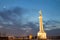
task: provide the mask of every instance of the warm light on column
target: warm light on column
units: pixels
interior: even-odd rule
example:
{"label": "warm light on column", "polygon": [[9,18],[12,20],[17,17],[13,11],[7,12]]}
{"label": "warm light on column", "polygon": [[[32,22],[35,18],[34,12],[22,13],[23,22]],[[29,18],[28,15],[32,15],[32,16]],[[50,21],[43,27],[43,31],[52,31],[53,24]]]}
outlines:
{"label": "warm light on column", "polygon": [[44,30],[43,25],[42,15],[42,11],[40,10],[39,22],[39,32],[37,34],[38,38],[42,39],[46,39],[46,37],[47,39],[46,34]]}

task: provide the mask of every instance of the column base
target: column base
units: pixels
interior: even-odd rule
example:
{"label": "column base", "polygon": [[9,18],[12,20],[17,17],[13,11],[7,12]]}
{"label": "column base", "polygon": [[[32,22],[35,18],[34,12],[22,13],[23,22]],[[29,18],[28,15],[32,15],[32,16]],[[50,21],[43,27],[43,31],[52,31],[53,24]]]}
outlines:
{"label": "column base", "polygon": [[38,32],[37,37],[38,35],[38,39],[47,39],[46,33],[45,32],[41,33],[43,32]]}

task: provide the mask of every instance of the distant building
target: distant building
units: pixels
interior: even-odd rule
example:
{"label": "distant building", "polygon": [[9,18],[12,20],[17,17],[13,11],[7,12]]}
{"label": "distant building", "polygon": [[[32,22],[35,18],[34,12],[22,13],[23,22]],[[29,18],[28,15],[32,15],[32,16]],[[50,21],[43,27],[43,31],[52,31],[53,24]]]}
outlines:
{"label": "distant building", "polygon": [[16,38],[13,36],[8,36],[8,40],[14,40]]}
{"label": "distant building", "polygon": [[29,39],[32,39],[33,36],[31,35],[29,35]]}

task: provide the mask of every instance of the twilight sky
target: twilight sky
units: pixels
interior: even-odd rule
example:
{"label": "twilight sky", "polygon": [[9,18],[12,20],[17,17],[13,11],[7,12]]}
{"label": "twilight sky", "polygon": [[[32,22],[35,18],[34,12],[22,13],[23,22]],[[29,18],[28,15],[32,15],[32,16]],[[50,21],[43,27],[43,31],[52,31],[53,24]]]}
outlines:
{"label": "twilight sky", "polygon": [[[0,0],[0,30],[3,31],[2,34],[4,32],[8,34],[6,35],[13,35],[11,34],[21,35],[21,37],[24,33],[24,35],[35,34],[38,32],[39,22],[39,18],[38,20],[39,15],[39,11],[42,10],[43,17],[44,27],[45,31],[58,30],[59,29],[60,31],[60,0]],[[58,32],[60,33],[59,30]],[[47,33],[48,33],[48,32],[47,31]],[[53,34],[53,33],[52,32],[52,34]]]}

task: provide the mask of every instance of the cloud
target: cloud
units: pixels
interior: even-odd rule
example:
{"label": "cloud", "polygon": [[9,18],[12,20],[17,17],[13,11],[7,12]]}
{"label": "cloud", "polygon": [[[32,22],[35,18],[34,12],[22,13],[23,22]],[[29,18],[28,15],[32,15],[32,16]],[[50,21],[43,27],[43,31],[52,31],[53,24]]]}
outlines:
{"label": "cloud", "polygon": [[0,26],[0,28],[3,28],[3,26]]}
{"label": "cloud", "polygon": [[18,7],[15,7],[15,8],[11,10],[12,9],[2,11],[1,13],[0,11],[0,16],[4,19],[9,19],[10,20],[11,19],[10,16],[14,16],[18,15],[22,16],[20,15],[24,13],[22,13],[23,9]]}
{"label": "cloud", "polygon": [[24,28],[20,28],[23,30],[32,30],[32,28],[28,27]]}
{"label": "cloud", "polygon": [[51,20],[52,21],[48,21],[44,24],[45,26],[45,30],[50,30],[59,29],[60,27],[60,22],[59,21]]}
{"label": "cloud", "polygon": [[26,10],[24,8],[17,7],[10,9],[6,9],[2,11],[0,11],[0,22],[4,23],[2,24],[8,24],[6,23],[11,24],[15,23],[16,24],[21,23],[22,19],[22,16]]}
{"label": "cloud", "polygon": [[[12,26],[8,27],[10,26],[6,27],[5,28],[5,29],[10,30],[15,32],[15,33],[19,31],[20,34],[18,35],[22,35],[21,34],[25,35],[34,34],[32,33],[36,34],[36,33],[38,30],[37,31],[37,27],[36,23],[30,22],[26,23],[28,24],[24,24],[18,27],[18,25],[14,25],[14,27]],[[22,33],[20,33],[20,32],[21,32]],[[13,34],[14,34],[14,33],[13,32]]]}

